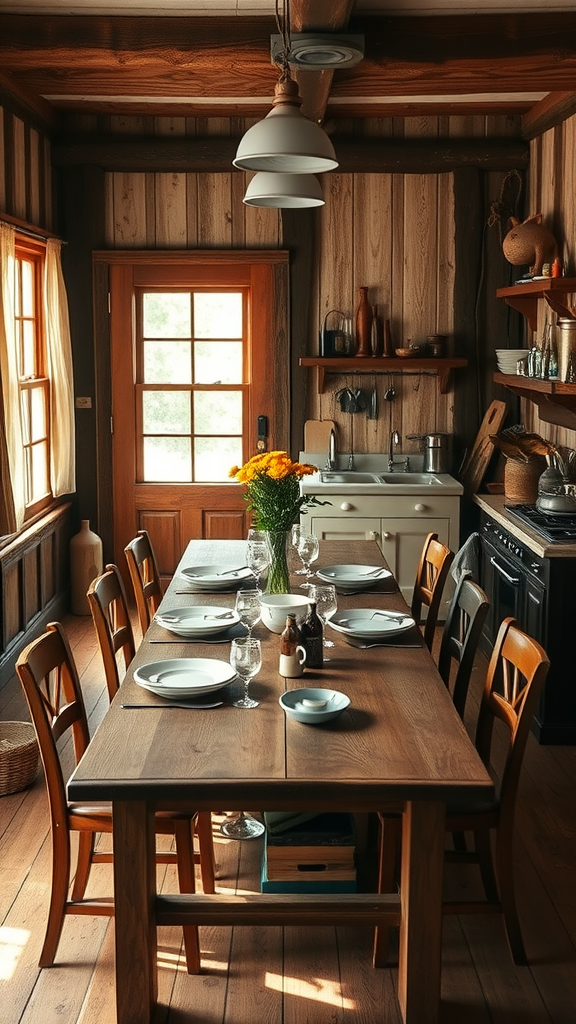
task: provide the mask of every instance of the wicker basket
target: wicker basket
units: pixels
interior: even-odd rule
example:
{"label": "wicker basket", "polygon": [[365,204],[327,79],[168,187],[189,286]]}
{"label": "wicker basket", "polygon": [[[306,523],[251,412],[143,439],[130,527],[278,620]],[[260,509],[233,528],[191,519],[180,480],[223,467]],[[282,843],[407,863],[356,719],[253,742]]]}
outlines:
{"label": "wicker basket", "polygon": [[20,791],[30,785],[38,772],[39,750],[34,728],[32,724],[27,722],[8,721],[0,723],[0,797]]}
{"label": "wicker basket", "polygon": [[546,459],[542,456],[534,456],[527,461],[511,458],[506,459],[504,471],[504,491],[506,500],[518,504],[534,504],[537,499],[539,478],[546,468]]}

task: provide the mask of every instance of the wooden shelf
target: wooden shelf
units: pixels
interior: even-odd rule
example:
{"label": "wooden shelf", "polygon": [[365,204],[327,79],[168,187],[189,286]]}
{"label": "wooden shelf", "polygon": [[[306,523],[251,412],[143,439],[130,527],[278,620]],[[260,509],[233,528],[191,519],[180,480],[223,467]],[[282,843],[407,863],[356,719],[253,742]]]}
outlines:
{"label": "wooden shelf", "polygon": [[546,278],[544,279],[497,289],[496,293],[497,297],[502,298],[511,306],[524,315],[528,321],[530,327],[533,331],[537,331],[538,300],[548,293],[554,293],[559,297],[563,297],[568,294],[576,293],[576,278]]}
{"label": "wooden shelf", "polygon": [[494,376],[494,382],[504,386],[521,397],[529,400],[537,405],[539,416],[541,420],[571,429],[576,429],[576,384],[546,380],[496,372]]}
{"label": "wooden shelf", "polygon": [[317,389],[319,394],[324,393],[326,373],[330,373],[342,375],[363,373],[372,374],[394,372],[422,371],[437,374],[439,378],[440,392],[444,395],[449,389],[450,371],[455,368],[461,368],[467,365],[468,360],[464,358],[373,357],[363,358],[352,357],[342,358],[316,357],[304,357],[299,360],[299,366],[317,368]]}

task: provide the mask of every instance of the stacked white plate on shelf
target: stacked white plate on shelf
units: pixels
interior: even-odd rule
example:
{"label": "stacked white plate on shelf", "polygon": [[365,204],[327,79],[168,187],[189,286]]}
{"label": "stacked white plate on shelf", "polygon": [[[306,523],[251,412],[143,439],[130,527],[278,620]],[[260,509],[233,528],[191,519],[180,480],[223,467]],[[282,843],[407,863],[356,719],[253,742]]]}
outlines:
{"label": "stacked white plate on shelf", "polygon": [[317,570],[316,575],[325,582],[332,583],[343,592],[360,590],[392,577],[392,573],[387,569],[381,566],[346,564],[336,564]]}
{"label": "stacked white plate on shelf", "polygon": [[235,567],[228,567],[221,565],[206,565],[183,568],[180,572],[180,576],[199,590],[205,589],[209,591],[224,590],[229,589],[231,585],[239,584],[243,581],[255,579],[252,572],[247,566]]}
{"label": "stacked white plate on shelf", "polygon": [[164,613],[156,613],[155,620],[158,624],[176,634],[186,638],[191,638],[215,635],[226,630],[240,622],[240,617],[234,609],[224,609],[213,606],[195,606],[197,607],[176,608]]}
{"label": "stacked white plate on shelf", "polygon": [[524,359],[528,356],[528,349],[507,349],[503,350],[496,350],[497,361],[500,372],[507,374],[517,374],[517,364],[519,360]]}
{"label": "stacked white plate on shelf", "polygon": [[415,621],[411,616],[396,612],[370,608],[338,610],[328,621],[329,625],[338,632],[363,639],[378,639],[391,637],[401,634],[415,626]]}
{"label": "stacked white plate on shelf", "polygon": [[142,687],[160,696],[173,699],[190,698],[217,690],[236,679],[236,674],[229,663],[213,659],[189,658],[167,659],[141,666],[134,671],[134,680]]}

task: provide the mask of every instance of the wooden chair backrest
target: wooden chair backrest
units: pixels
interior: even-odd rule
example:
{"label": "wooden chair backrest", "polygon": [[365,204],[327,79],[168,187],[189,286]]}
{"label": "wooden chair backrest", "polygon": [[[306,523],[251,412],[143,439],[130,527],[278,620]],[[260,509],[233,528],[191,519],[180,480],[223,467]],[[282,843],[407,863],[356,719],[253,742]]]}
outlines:
{"label": "wooden chair backrest", "polygon": [[504,724],[508,737],[508,746],[499,782],[501,812],[511,827],[516,796],[522,761],[537,702],[542,691],[549,669],[549,659],[542,646],[522,631],[513,618],[504,618],[498,632],[489,664],[479,712],[476,734],[476,747],[485,765],[490,767],[492,740],[497,719]]}
{"label": "wooden chair backrest", "polygon": [[109,696],[112,700],[121,683],[118,659],[119,654],[123,662],[123,672],[134,657],[136,648],[124,584],[118,566],[108,563],[104,573],[91,582],[87,596],[103,660]]}
{"label": "wooden chair backrest", "polygon": [[417,571],[411,606],[411,613],[417,623],[421,621],[422,605],[427,606],[428,612],[424,629],[424,637],[427,647],[431,650],[443,592],[448,573],[455,554],[446,546],[439,541],[437,533],[430,533],[426,538],[422,551]]}
{"label": "wooden chair backrest", "polygon": [[144,635],[162,599],[162,591],[158,569],[149,535],[146,530],[140,530],[137,535],[125,548],[125,553],[134,591],[141,630]]}
{"label": "wooden chair backrest", "polygon": [[[451,690],[454,704],[461,718],[463,718],[472,669],[482,628],[489,608],[489,600],[480,586],[462,574],[456,587],[447,616],[442,636],[438,662],[439,672],[445,684]],[[457,665],[453,680],[451,679],[453,665]]]}
{"label": "wooden chair backrest", "polygon": [[53,825],[68,830],[67,801],[65,783],[57,743],[68,730],[72,731],[75,759],[76,764],[87,748],[90,740],[85,707],[76,666],[64,631],[60,623],[52,622],[47,625],[46,632],[27,646],[17,658],[16,671],[21,682],[35,729],[45,773]]}

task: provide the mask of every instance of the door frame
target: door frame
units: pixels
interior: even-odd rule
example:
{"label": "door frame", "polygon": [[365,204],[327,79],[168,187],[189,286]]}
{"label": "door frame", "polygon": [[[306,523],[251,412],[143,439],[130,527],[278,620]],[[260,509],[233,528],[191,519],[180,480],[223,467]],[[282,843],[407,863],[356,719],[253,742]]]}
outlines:
{"label": "door frame", "polygon": [[[120,557],[114,543],[114,503],[111,423],[112,419],[110,279],[112,267],[147,265],[185,267],[211,267],[242,266],[248,271],[250,282],[266,282],[271,300],[264,305],[253,304],[252,327],[270,339],[270,357],[277,366],[286,365],[286,375],[278,374],[274,389],[270,394],[270,405],[274,412],[270,419],[269,449],[289,450],[290,436],[290,325],[289,302],[289,253],[285,250],[241,250],[229,251],[207,250],[105,250],[93,251],[94,330],[95,334],[95,401],[96,405],[95,422],[97,461],[96,467],[98,514],[98,531],[103,541],[105,561]],[[250,423],[250,430],[255,432],[255,423]]]}

